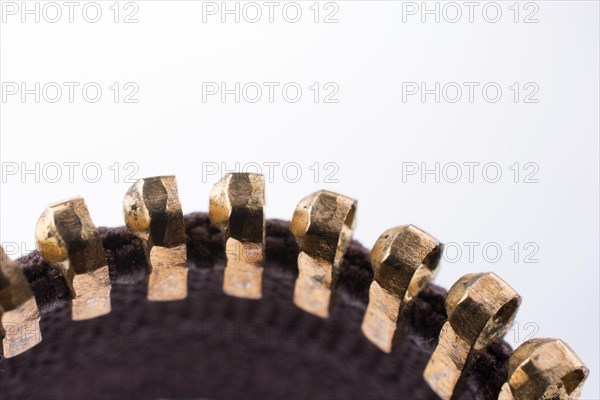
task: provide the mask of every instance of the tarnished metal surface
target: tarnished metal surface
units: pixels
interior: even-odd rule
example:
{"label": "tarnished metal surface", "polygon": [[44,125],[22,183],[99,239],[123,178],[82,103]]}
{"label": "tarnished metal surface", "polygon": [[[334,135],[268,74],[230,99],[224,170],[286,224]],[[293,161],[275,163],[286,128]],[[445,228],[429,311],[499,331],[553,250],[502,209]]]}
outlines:
{"label": "tarnished metal surface", "polygon": [[369,340],[384,352],[391,352],[393,343],[408,306],[421,289],[431,281],[438,267],[443,246],[434,238],[413,225],[406,225],[393,228],[386,231],[379,237],[371,252],[371,263],[374,270],[374,278],[369,291],[369,301],[362,325],[362,331]]}
{"label": "tarnished metal surface", "polygon": [[174,176],[161,176],[139,179],[128,191],[124,200],[124,212],[125,222],[130,231],[143,241],[150,270],[148,278],[148,289],[147,298],[152,301],[165,301],[180,300],[187,297],[187,262],[185,230],[182,210],[177,190],[176,180]]}
{"label": "tarnished metal surface", "polygon": [[460,383],[464,371],[469,368],[482,350],[498,338],[502,337],[511,326],[521,301],[520,297],[508,284],[492,273],[466,274],[454,284],[450,290],[445,303],[448,316],[448,320],[443,326],[439,336],[438,344],[431,357],[424,371],[424,378],[441,399],[449,400],[456,395],[455,390]]}
{"label": "tarnished metal surface", "polygon": [[16,356],[38,344],[42,339],[39,325],[40,315],[34,296],[25,277],[14,261],[7,256],[2,247],[0,247],[0,336],[2,340],[3,355],[7,358]]}
{"label": "tarnished metal surface", "polygon": [[265,240],[264,197],[264,177],[258,174],[248,173],[230,173],[217,182],[213,187],[210,198],[209,215],[211,222],[225,233],[227,262],[224,273],[223,291],[229,295],[245,298],[258,299],[262,297],[262,280]]}
{"label": "tarnished metal surface", "polygon": [[498,400],[569,400],[579,398],[580,392],[589,373],[588,369],[569,346],[559,339],[531,339],[523,344],[514,352],[509,361],[509,377],[502,389]]}
{"label": "tarnished metal surface", "polygon": [[111,309],[110,296],[111,286],[107,264],[101,239],[97,230],[90,216],[84,198],[76,198],[52,205],[42,214],[38,221],[36,231],[36,237],[40,253],[46,262],[58,268],[62,273],[71,291],[72,297],[72,319],[77,320],[84,320],[94,318],[109,313]]}
{"label": "tarnished metal surface", "polygon": [[[423,373],[424,380],[442,400],[458,399],[466,387],[468,372],[482,352],[510,329],[521,301],[520,296],[506,283],[492,272],[463,275],[449,290],[445,303],[448,319],[441,329],[437,345]],[[390,353],[403,329],[411,302],[436,274],[444,245],[412,224],[389,229],[380,235],[370,254],[374,277],[369,290],[369,299],[361,328],[367,339],[384,352]],[[77,321],[109,314],[111,285],[102,241],[82,198],[75,198],[49,206],[40,217],[36,229],[36,238],[42,258],[63,274],[72,296],[72,318]],[[294,292],[294,303],[303,310],[322,318],[329,317],[333,291],[340,273],[340,264],[351,240],[355,221],[356,201],[342,195],[323,190],[305,197],[297,205],[289,228],[299,245],[298,272]],[[127,228],[143,242],[149,267],[147,298],[153,301],[181,300],[187,297],[187,263],[185,226],[174,175],[139,179],[129,190],[124,199],[124,215]],[[262,295],[262,279],[265,256],[264,179],[263,175],[248,173],[230,173],[215,184],[210,197],[209,215],[211,222],[224,233],[227,262],[224,271],[223,291],[229,295],[250,299],[260,299]],[[578,398],[589,371],[569,346],[557,339],[531,339],[519,347],[509,359],[509,376],[499,395],[499,400],[570,400]],[[0,333],[3,357],[14,357],[41,342],[40,314],[35,297],[24,274],[0,246]],[[32,286],[38,290],[40,279]]]}
{"label": "tarnished metal surface", "polygon": [[298,258],[298,266],[299,274],[295,284],[294,302],[297,306],[308,312],[323,318],[328,318],[331,299],[332,287],[339,273],[339,266],[347,247],[351,240],[357,201],[329,191],[322,190],[306,197],[299,202],[294,213],[290,228],[299,245],[300,251]]}

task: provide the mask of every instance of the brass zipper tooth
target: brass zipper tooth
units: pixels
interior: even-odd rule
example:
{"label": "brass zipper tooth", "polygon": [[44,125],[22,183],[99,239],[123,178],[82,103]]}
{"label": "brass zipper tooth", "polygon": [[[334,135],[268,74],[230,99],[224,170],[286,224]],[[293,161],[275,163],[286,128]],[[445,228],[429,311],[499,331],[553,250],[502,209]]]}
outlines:
{"label": "brass zipper tooth", "polygon": [[26,278],[15,262],[6,254],[0,245],[0,336],[2,340],[2,348],[4,357],[9,358],[14,357],[28,350],[41,342],[42,338],[39,325],[40,313],[33,293],[30,288]]}
{"label": "brass zipper tooth", "polygon": [[71,292],[72,300],[72,320],[85,320],[108,314],[111,309],[110,296],[111,286],[108,267],[101,239],[97,230],[89,214],[87,206],[83,198],[78,197],[49,206],[40,217],[37,224],[36,233],[37,244],[42,257],[49,264],[55,267],[63,274]]}
{"label": "brass zipper tooth", "polygon": [[448,400],[457,396],[461,385],[464,372],[469,368],[484,349],[497,339],[502,337],[511,326],[521,301],[520,296],[505,282],[493,273],[466,274],[456,282],[449,291],[445,303],[448,316],[448,320],[442,327],[437,345],[425,369],[423,376],[433,390],[441,399]]}
{"label": "brass zipper tooth", "polygon": [[355,219],[356,201],[345,196],[324,190],[313,193],[299,202],[296,208],[289,228],[299,244],[298,267],[299,273],[296,281],[294,295],[294,302],[299,308],[322,318],[328,318],[332,295],[332,287],[339,273],[339,266],[351,240]]}
{"label": "brass zipper tooth", "polygon": [[250,173],[230,173],[225,176],[214,185],[211,193],[209,207],[209,215],[211,222],[225,233],[225,248],[227,263],[224,272],[223,290],[227,295],[251,299],[260,299],[262,295],[262,279],[265,243],[264,194],[265,189],[263,175]]}
{"label": "brass zipper tooth", "polygon": [[399,327],[404,319],[407,311],[413,300],[424,287],[431,282],[437,270],[443,246],[439,241],[420,229],[412,225],[406,225],[389,229],[380,235],[371,252],[371,263],[374,270],[374,277],[369,290],[369,300],[361,328],[366,337],[384,352],[388,353],[392,351],[393,344],[399,333]]}
{"label": "brass zipper tooth", "polygon": [[148,288],[147,297],[149,301],[167,301],[180,300],[187,297],[187,278],[188,270],[187,265],[186,240],[182,209],[178,194],[175,176],[159,176],[138,180],[127,192],[124,201],[124,216],[126,225],[131,232],[142,240],[150,270],[147,284]]}
{"label": "brass zipper tooth", "polygon": [[577,399],[580,395],[581,390],[589,373],[588,369],[569,346],[559,339],[552,339],[542,338],[540,339],[530,339],[517,348],[509,359],[509,378],[503,386],[499,396],[499,400],[519,400],[542,399],[565,400]]}

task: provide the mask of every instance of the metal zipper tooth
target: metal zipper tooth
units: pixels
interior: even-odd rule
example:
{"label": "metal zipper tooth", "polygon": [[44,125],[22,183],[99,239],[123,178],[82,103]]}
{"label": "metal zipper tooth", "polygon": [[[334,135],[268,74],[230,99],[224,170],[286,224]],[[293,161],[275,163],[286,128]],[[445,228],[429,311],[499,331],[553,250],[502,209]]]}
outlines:
{"label": "metal zipper tooth", "polygon": [[331,192],[322,190],[307,196],[298,203],[289,228],[299,244],[298,267],[299,273],[296,281],[294,295],[294,303],[303,310],[322,318],[327,318],[330,311],[333,287],[339,273],[339,266],[352,237],[356,207],[356,201],[345,196]]}
{"label": "metal zipper tooth", "polygon": [[463,388],[464,380],[469,369],[484,349],[497,339],[501,338],[510,329],[521,301],[520,296],[505,282],[493,273],[480,273],[476,274],[468,274],[459,279],[450,289],[445,303],[448,316],[448,320],[443,326],[439,335],[438,343],[423,373],[424,379],[441,399],[448,400],[459,396]]}
{"label": "metal zipper tooth", "polygon": [[369,300],[361,328],[364,335],[375,345],[386,353],[390,353],[396,339],[401,336],[403,323],[411,303],[421,290],[431,282],[437,270],[439,263],[443,246],[439,241],[420,229],[412,225],[406,225],[389,229],[381,234],[370,253],[371,264],[374,271],[374,277],[369,290]]}
{"label": "metal zipper tooth", "polygon": [[36,229],[36,237],[39,250],[42,257],[47,263],[57,268],[62,274],[70,290],[72,299],[72,320],[85,320],[108,314],[111,309],[110,296],[111,286],[107,262],[105,257],[104,250],[98,231],[91,218],[86,204],[83,198],[79,197],[54,204],[47,208],[39,218]]}
{"label": "metal zipper tooth", "polygon": [[187,265],[186,240],[183,215],[177,189],[176,178],[171,175],[139,179],[127,192],[124,201],[124,214],[125,222],[129,230],[143,242],[149,267],[147,299],[151,301],[171,301],[185,299],[187,295],[187,278],[188,270]]}
{"label": "metal zipper tooth", "polygon": [[527,341],[515,350],[509,360],[509,378],[502,388],[498,400],[521,400],[538,399],[569,400],[579,398],[581,390],[589,373],[588,369],[569,346],[559,339],[535,338]]}
{"label": "metal zipper tooth", "polygon": [[225,240],[225,251],[227,260],[224,275],[223,289],[226,294],[238,297],[252,299],[260,299],[262,295],[262,279],[265,243],[264,192],[264,175],[249,173],[230,173],[225,176],[214,185],[211,193],[209,207],[209,215],[211,222],[224,232]]}
{"label": "metal zipper tooth", "polygon": [[42,338],[39,325],[40,313],[34,296],[24,275],[15,262],[6,254],[0,245],[0,338],[2,338],[2,348],[4,357],[9,358],[14,357],[28,350],[41,342]]}

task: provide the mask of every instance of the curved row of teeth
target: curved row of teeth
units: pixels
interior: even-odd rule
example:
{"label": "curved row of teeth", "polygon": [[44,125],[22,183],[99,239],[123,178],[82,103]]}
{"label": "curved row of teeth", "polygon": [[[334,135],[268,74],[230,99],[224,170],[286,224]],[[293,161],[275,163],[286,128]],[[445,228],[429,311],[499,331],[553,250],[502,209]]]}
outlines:
{"label": "curved row of teeth", "polygon": [[[446,300],[448,319],[441,329],[437,345],[423,373],[424,378],[441,399],[453,398],[459,381],[484,349],[510,329],[521,299],[509,285],[493,273],[466,274],[451,287]],[[406,224],[383,232],[370,252],[374,276],[369,292],[369,302],[361,325],[365,337],[383,351],[389,353],[397,343],[409,307],[421,289],[431,282],[439,264],[444,245],[419,228]],[[72,319],[78,320],[90,319],[109,313],[111,284],[101,239],[82,198],[76,198],[49,206],[37,223],[36,238],[42,258],[62,273],[72,295]],[[299,245],[298,270],[293,302],[302,309],[323,319],[329,316],[333,288],[343,256],[351,240],[357,203],[348,197],[328,191],[318,191],[300,200],[294,212],[290,228]],[[150,269],[147,284],[147,296],[149,301],[168,301],[184,299],[187,294],[186,238],[175,176],[162,176],[138,180],[129,190],[124,199],[124,218],[128,229],[142,241]],[[224,272],[223,290],[228,295],[251,299],[261,299],[265,242],[264,181],[262,174],[233,173],[216,182],[210,196],[209,215],[211,222],[224,232],[227,263]],[[557,339],[532,339],[520,346],[509,359],[509,378],[502,388],[499,399],[570,399],[578,397],[589,370],[565,343]],[[40,314],[33,294],[24,275],[0,247],[0,334],[3,338],[4,357],[14,357],[41,342],[39,328]]]}

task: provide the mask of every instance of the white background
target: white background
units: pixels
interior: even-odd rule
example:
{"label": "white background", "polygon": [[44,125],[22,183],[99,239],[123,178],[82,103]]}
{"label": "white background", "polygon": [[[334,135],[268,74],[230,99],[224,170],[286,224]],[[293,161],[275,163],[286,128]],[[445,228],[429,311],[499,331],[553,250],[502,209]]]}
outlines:
{"label": "white background", "polygon": [[[233,16],[202,14],[213,6],[199,1],[153,1],[121,2],[116,24],[113,1],[98,2],[103,15],[96,24],[85,20],[80,2],[69,23],[68,8],[58,1],[63,18],[51,24],[56,12],[40,3],[40,21],[27,14],[23,23],[21,1],[14,16],[8,1],[2,1],[0,81],[2,85],[0,158],[2,162],[0,241],[15,258],[34,248],[33,232],[38,216],[49,203],[76,195],[85,196],[96,225],[122,225],[121,200],[130,183],[125,174],[133,171],[133,177],[176,174],[184,212],[207,211],[209,190],[224,170],[259,165],[267,176],[267,217],[289,219],[299,198],[324,187],[359,199],[356,236],[367,248],[389,227],[411,222],[450,244],[436,281],[446,288],[467,272],[493,271],[510,283],[524,298],[516,324],[506,338],[514,347],[531,336],[563,338],[592,370],[582,398],[599,399],[599,157],[599,7],[596,1],[542,1],[517,4],[518,22],[513,1],[497,3],[503,14],[495,24],[495,7],[480,1],[469,23],[468,7],[459,1],[462,17],[454,24],[455,10],[439,2],[440,22],[432,15],[411,14],[413,4],[397,1],[343,1],[318,3],[320,13],[316,24],[313,2],[299,2],[303,14],[296,24],[284,20],[281,2],[269,23],[268,8],[259,1],[263,16],[256,24],[246,21],[255,15],[252,9],[236,23]],[[203,97],[205,82],[226,83],[229,88],[251,82],[278,82],[272,104],[264,85],[261,101],[249,103],[250,91],[236,103],[233,95]],[[428,89],[454,82],[463,88],[462,98],[454,104],[455,91],[442,93],[438,104],[433,94],[406,96],[406,82],[426,83]],[[282,97],[281,87],[291,81],[303,88],[300,101],[293,103]],[[95,104],[83,98],[81,88],[92,81],[102,88],[102,96]],[[66,87],[56,104],[50,83],[77,82],[72,103]],[[490,82],[503,90],[497,103],[483,97],[482,86]],[[402,175],[415,165],[431,169],[439,162],[439,183],[432,174]],[[6,94],[23,83],[31,90],[40,82],[39,104],[34,95]],[[322,101],[333,86],[339,88],[333,104]],[[478,83],[471,103],[464,81]],[[471,183],[465,163],[479,162]],[[481,170],[488,163],[501,169],[501,179],[493,184],[496,169]],[[139,88],[132,104],[123,101],[133,86]],[[321,95],[316,104],[310,85],[318,81]],[[121,89],[116,104],[110,86],[117,82]],[[324,17],[334,11],[338,23],[323,23]],[[456,165],[462,165],[462,178],[454,184]],[[534,104],[523,99],[535,87]],[[133,12],[136,23],[124,23],[123,18]],[[520,98],[515,102],[513,85],[518,82]],[[293,19],[295,9],[288,5],[286,18]],[[477,242],[471,258],[467,242]],[[94,9],[87,7],[87,19],[95,18]],[[270,174],[266,163],[279,163]],[[70,178],[68,162],[77,163]],[[216,164],[219,173],[206,176]],[[98,167],[102,175],[95,183]]]}

